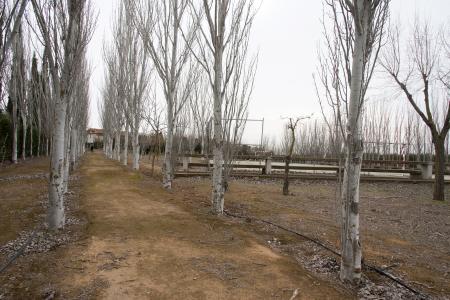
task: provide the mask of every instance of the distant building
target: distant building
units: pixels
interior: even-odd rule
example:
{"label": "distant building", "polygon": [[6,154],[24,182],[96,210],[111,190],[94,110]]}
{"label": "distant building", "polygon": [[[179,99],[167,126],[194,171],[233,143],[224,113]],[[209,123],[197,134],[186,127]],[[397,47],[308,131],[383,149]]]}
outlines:
{"label": "distant building", "polygon": [[92,128],[88,128],[90,129],[87,129],[87,137],[86,146],[89,147],[94,146],[94,148],[102,148],[103,146],[103,129]]}

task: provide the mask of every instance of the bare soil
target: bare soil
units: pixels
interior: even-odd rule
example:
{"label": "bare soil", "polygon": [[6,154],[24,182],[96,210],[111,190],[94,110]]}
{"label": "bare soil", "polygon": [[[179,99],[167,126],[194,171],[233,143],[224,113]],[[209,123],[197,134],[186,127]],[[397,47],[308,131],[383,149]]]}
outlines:
{"label": "bare soil", "polygon": [[[211,185],[208,178],[181,178],[175,180],[174,189],[169,192],[161,188],[158,167],[154,177],[149,176],[149,163],[144,159],[141,172],[134,172],[116,162],[107,160],[100,153],[88,154],[71,179],[67,203],[68,226],[61,232],[49,232],[43,228],[22,256],[0,275],[0,299],[242,299],[289,299],[297,291],[296,299],[410,299],[418,297],[389,280],[365,269],[363,284],[357,288],[345,285],[338,280],[339,258],[305,239],[255,219],[261,219],[278,224],[318,240],[333,249],[339,249],[339,203],[335,196],[338,191],[332,181],[300,181],[291,183],[291,196],[281,196],[282,183],[277,180],[232,180],[225,201],[226,211],[244,218],[218,217],[209,214]],[[432,298],[450,299],[450,209],[448,201],[443,203],[430,201],[432,190],[429,184],[363,183],[361,187],[361,219],[364,259],[367,263],[381,267]],[[11,165],[0,169],[0,208],[3,213],[0,225],[0,263],[4,262],[17,243],[23,243],[32,230],[45,221],[48,160],[34,159],[17,165]],[[445,192],[450,198],[450,187]]]}
{"label": "bare soil", "polygon": [[[450,299],[450,206],[448,200],[444,202],[431,201],[432,186],[428,184],[361,183],[361,218],[363,254],[366,263],[377,266],[400,278],[415,289],[422,291],[429,296]],[[291,196],[282,196],[282,182],[278,180],[261,180],[256,178],[245,180],[231,180],[229,190],[226,195],[225,206],[232,214],[270,221],[318,240],[335,250],[339,250],[340,238],[340,211],[338,199],[335,195],[339,193],[333,181],[296,181],[291,184]],[[306,240],[272,228],[266,236],[267,243],[273,250],[295,258],[305,267],[323,278],[337,282],[339,266],[339,259]],[[176,183],[188,199],[207,199],[210,189],[209,179],[195,178],[179,178]],[[384,279],[365,269],[365,275],[373,282],[384,285]],[[446,186],[447,200],[450,196],[450,186]],[[268,225],[259,224],[253,230],[257,229]]]}
{"label": "bare soil", "polygon": [[[226,217],[217,217],[209,214],[208,192],[202,190],[207,181],[194,185],[186,181],[179,181],[171,193],[162,189],[158,179],[153,179],[139,172],[133,172],[115,162],[107,160],[99,153],[87,155],[71,182],[71,196],[68,200],[68,217],[82,220],[68,225],[64,232],[77,236],[73,240],[48,250],[29,253],[17,259],[12,266],[0,275],[0,299],[90,299],[95,298],[118,299],[289,299],[296,289],[299,294],[295,299],[347,299],[356,297],[355,292],[320,277],[298,264],[293,256],[286,255],[269,246],[264,235],[259,234],[257,230],[249,230],[248,224]],[[37,206],[39,195],[45,195],[45,179],[33,186],[18,179],[16,190],[10,190],[11,183],[0,182],[1,187],[8,197],[2,197],[2,211],[10,211],[13,197],[25,207],[16,208],[16,217],[27,207]],[[5,236],[5,230],[0,232],[2,241],[11,240],[22,228],[33,227],[35,222],[24,216],[21,224],[14,225],[15,231]],[[19,197],[15,194],[20,187],[30,193]],[[35,209],[38,216],[44,217],[45,207]],[[8,168],[8,176],[13,176],[14,172]],[[16,170],[26,170],[24,166]]]}

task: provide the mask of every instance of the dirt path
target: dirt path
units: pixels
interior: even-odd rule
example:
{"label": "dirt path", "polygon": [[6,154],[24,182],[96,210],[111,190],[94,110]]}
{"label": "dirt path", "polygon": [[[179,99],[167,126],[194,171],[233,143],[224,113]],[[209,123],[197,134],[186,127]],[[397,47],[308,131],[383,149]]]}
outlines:
{"label": "dirt path", "polygon": [[277,254],[259,242],[257,238],[231,221],[183,209],[181,194],[165,192],[158,182],[126,169],[98,154],[89,154],[81,167],[81,209],[86,212],[89,223],[85,242],[66,248],[58,263],[65,268],[64,277],[60,269],[55,279],[57,289],[66,297],[94,297],[115,299],[289,299],[296,288],[300,293],[296,299],[331,299],[348,298],[352,296],[320,280],[301,268],[293,259]]}

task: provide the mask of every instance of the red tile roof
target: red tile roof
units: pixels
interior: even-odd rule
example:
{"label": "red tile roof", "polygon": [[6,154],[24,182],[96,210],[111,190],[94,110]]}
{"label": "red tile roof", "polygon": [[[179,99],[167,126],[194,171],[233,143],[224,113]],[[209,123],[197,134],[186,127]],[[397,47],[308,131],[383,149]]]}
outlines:
{"label": "red tile roof", "polygon": [[88,130],[87,128],[87,133],[90,134],[103,134],[103,129],[93,128],[89,128]]}

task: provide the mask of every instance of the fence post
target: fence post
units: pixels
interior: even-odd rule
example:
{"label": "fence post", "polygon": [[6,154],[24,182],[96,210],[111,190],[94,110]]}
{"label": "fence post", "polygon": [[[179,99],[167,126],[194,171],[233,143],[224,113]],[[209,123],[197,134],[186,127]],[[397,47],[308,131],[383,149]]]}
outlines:
{"label": "fence post", "polygon": [[267,157],[269,158],[266,158],[265,162],[265,166],[266,174],[269,175],[271,174],[272,161],[271,157]]}
{"label": "fence post", "polygon": [[421,172],[421,178],[424,179],[432,179],[433,169],[433,165],[435,165],[431,162],[422,162],[418,165]]}
{"label": "fence post", "polygon": [[183,156],[182,165],[183,163],[183,171],[188,172],[189,160],[190,159],[186,156]]}

